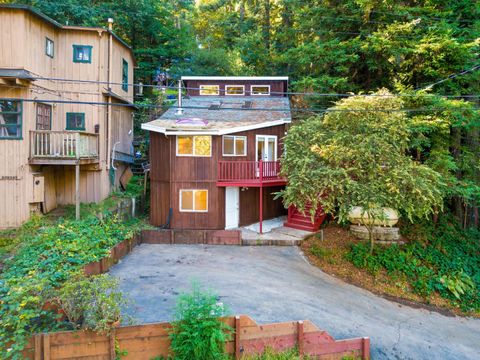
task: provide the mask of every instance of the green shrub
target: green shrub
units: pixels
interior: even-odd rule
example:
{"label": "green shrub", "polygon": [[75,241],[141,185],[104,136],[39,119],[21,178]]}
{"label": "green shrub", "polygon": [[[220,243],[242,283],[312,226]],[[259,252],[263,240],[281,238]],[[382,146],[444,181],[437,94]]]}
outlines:
{"label": "green shrub", "polygon": [[175,319],[170,337],[171,339],[171,348],[174,354],[174,358],[180,360],[200,359],[205,360],[216,360],[229,358],[225,355],[225,341],[229,340],[233,329],[222,322],[217,318],[227,315],[223,304],[217,302],[217,296],[202,290],[198,285],[194,285],[192,291],[188,293],[180,295],[176,305]]}
{"label": "green shrub", "polygon": [[452,305],[458,306],[464,311],[480,311],[480,231],[473,229],[463,230],[443,220],[436,228],[428,227],[423,228],[422,240],[414,240],[407,244],[402,246],[377,247],[371,256],[367,244],[361,243],[352,245],[350,251],[346,256],[354,265],[375,274],[381,269],[386,270],[389,275],[395,277],[401,277],[407,280],[417,294],[426,297],[437,291],[439,295],[451,301]]}
{"label": "green shrub", "polygon": [[86,329],[105,334],[109,334],[116,323],[120,321],[120,316],[121,308],[128,304],[122,293],[118,289],[119,285],[118,280],[107,274],[87,277],[81,272],[66,282],[64,286],[59,290],[55,300],[66,316],[73,329]]}

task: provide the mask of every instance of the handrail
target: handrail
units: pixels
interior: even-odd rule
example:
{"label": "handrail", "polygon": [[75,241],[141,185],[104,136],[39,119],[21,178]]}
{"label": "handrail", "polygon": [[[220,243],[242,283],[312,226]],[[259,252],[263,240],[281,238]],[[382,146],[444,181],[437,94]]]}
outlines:
{"label": "handrail", "polygon": [[234,181],[242,181],[253,180],[261,182],[268,180],[272,180],[281,179],[280,172],[280,161],[246,161],[242,160],[236,161],[224,161],[222,160],[218,162],[217,173],[217,181],[225,182]]}
{"label": "handrail", "polygon": [[67,158],[71,159],[94,158],[99,156],[99,134],[76,131],[40,130],[30,130],[30,158]]}

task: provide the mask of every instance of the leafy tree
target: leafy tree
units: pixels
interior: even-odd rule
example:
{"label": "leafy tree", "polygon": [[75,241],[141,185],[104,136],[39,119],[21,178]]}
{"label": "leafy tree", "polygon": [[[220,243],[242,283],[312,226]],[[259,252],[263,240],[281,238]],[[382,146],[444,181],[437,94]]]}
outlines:
{"label": "leafy tree", "polygon": [[[334,214],[340,222],[344,220],[353,206],[361,206],[371,219],[382,219],[382,207],[391,207],[400,211],[411,221],[418,217],[426,217],[442,206],[444,184],[439,173],[415,161],[406,153],[409,139],[408,119],[402,110],[402,101],[384,89],[372,95],[356,96],[341,100],[323,117],[313,117],[291,128],[285,139],[287,154],[282,160],[282,171],[288,180],[288,185],[282,193],[286,205],[294,205],[302,209],[311,204],[313,213],[318,206],[322,206],[326,213]],[[371,250],[373,250],[373,224],[366,224],[370,236]]]}

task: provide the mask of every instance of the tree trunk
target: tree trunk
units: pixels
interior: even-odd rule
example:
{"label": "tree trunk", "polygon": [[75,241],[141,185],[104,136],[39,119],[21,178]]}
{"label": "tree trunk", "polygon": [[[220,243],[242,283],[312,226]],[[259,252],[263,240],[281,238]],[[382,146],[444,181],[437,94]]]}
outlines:
{"label": "tree trunk", "polygon": [[270,48],[270,38],[271,24],[270,13],[271,7],[270,0],[264,0],[264,16],[262,30],[263,34],[263,38],[266,49],[269,50]]}

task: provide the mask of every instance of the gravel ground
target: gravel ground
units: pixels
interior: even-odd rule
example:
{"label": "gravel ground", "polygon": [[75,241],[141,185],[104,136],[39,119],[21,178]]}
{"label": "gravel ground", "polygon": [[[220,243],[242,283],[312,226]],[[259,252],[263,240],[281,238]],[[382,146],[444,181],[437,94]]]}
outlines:
{"label": "gravel ground", "polygon": [[133,301],[134,305],[127,312],[141,323],[167,321],[172,319],[176,296],[180,293],[189,289],[192,281],[196,280],[219,295],[222,301],[236,314],[247,314],[260,323],[307,319],[311,320],[320,328],[326,330],[337,339],[368,336],[371,340],[372,359],[480,359],[480,319],[449,317],[423,309],[415,309],[386,300],[367,291],[345,283],[308,264],[298,247],[279,247],[179,245],[154,245],[142,244],[111,269],[110,273],[120,279],[122,289]]}

